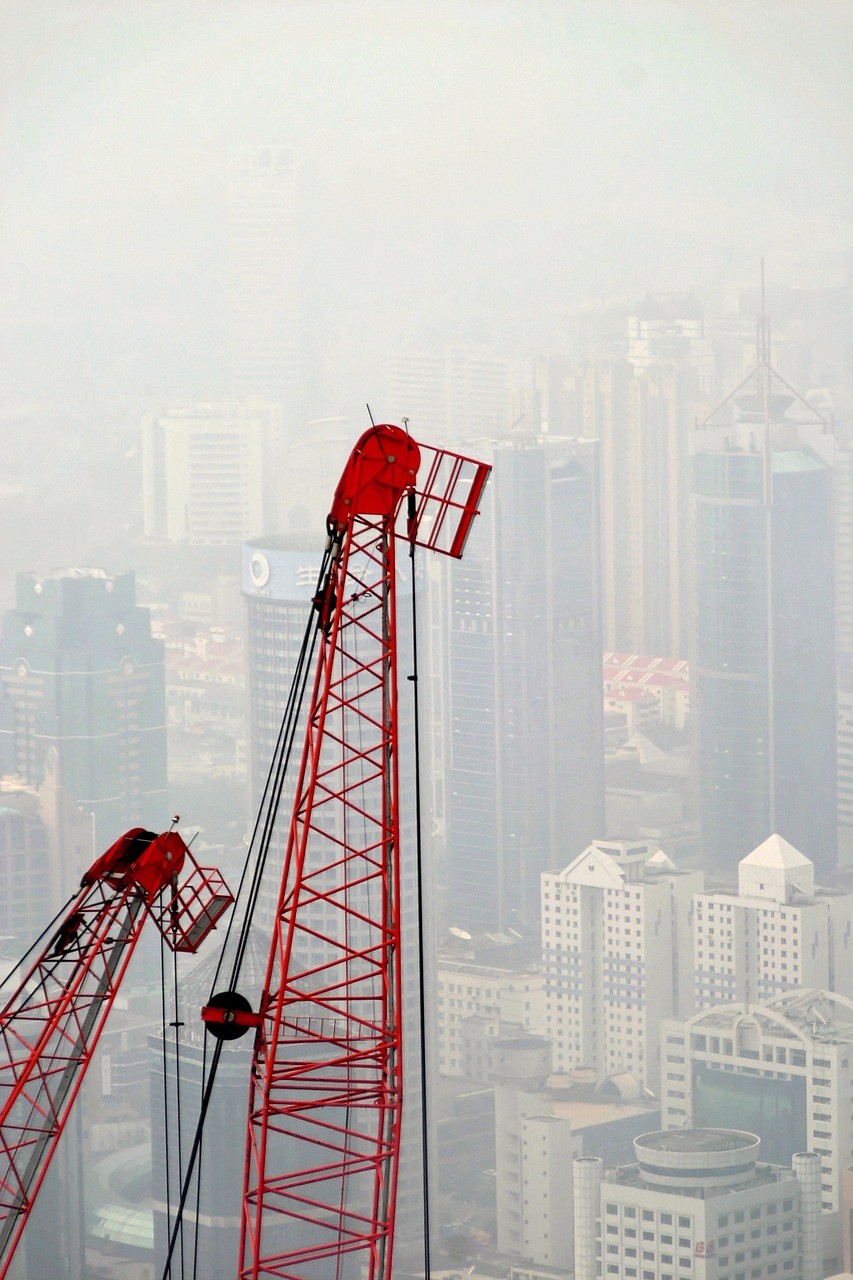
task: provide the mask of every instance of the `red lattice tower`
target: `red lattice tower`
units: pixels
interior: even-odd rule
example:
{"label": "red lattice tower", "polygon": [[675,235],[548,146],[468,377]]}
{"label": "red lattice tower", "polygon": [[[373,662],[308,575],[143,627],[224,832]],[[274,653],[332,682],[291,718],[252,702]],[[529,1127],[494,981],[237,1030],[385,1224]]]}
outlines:
{"label": "red lattice tower", "polygon": [[482,463],[417,444],[399,427],[382,425],[365,432],[344,470],[329,517],[328,571],[318,598],[320,644],[264,992],[258,1014],[245,1017],[257,1026],[251,1083],[241,1248],[240,1279],[317,1280],[361,1276],[379,1280],[390,1275],[401,1112],[400,858],[397,735],[396,545],[399,540],[460,557],[490,469]]}

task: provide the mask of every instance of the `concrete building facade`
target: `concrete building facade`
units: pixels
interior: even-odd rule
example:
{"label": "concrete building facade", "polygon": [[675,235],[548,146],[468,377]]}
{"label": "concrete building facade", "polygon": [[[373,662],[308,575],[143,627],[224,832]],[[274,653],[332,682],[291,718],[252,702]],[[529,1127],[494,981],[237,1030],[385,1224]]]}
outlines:
{"label": "concrete building facade", "polygon": [[160,415],[147,415],[143,423],[142,450],[143,474],[143,527],[146,537],[199,547],[236,546],[250,538],[279,533],[284,485],[282,418],[280,406],[262,402],[228,404],[177,402]]}
{"label": "concrete building facade", "polygon": [[738,863],[738,893],[698,893],[694,899],[694,962],[696,1007],[701,1008],[732,1001],[761,1003],[782,991],[797,987],[825,988],[853,998],[853,892],[816,887],[813,863],[779,835],[772,835]]}
{"label": "concrete building facade", "polygon": [[[853,1159],[853,1000],[825,991],[795,989],[758,1004],[730,1003],[702,1011],[685,1020],[666,1020],[662,1027],[663,1075],[661,1093],[663,1124],[669,1128],[731,1124],[749,1127],[761,1136],[765,1154],[776,1163],[787,1163],[796,1152],[807,1151],[820,1157],[821,1211],[837,1220],[841,1199],[842,1174]],[[838,1222],[825,1224],[825,1231],[835,1230]]]}
{"label": "concrete building facade", "polygon": [[681,871],[660,851],[642,841],[596,841],[562,870],[542,874],[542,957],[546,986],[546,1032],[554,1046],[554,1069],[563,1072],[583,1066],[592,1068],[599,1077],[627,1071],[654,1091],[659,1083],[659,1034],[662,1019],[692,1009],[692,989],[684,984],[682,969],[691,950],[690,919],[694,893],[702,887],[702,873]]}
{"label": "concrete building facade", "polygon": [[689,1275],[699,1280],[768,1280],[787,1277],[791,1280],[820,1280],[823,1270],[820,1245],[819,1166],[814,1156],[795,1156],[792,1168],[769,1165],[758,1160],[761,1142],[754,1133],[727,1129],[700,1128],[643,1134],[634,1141],[635,1163],[607,1173],[601,1161],[585,1160],[575,1166],[575,1280],[672,1280]]}

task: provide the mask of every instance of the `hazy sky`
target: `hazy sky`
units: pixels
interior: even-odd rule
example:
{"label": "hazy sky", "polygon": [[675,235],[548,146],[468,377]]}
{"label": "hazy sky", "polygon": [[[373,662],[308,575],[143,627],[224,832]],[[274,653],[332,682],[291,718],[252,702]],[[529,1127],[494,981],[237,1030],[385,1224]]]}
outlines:
{"label": "hazy sky", "polygon": [[2,120],[2,321],[66,325],[153,324],[195,343],[223,308],[224,158],[229,143],[267,141],[291,144],[297,157],[306,324],[347,364],[353,350],[425,344],[457,331],[511,351],[514,343],[547,339],[554,314],[587,298],[742,282],[754,275],[762,252],[775,276],[795,283],[837,278],[850,243],[853,205],[853,7],[848,0],[469,0],[387,3],[329,0],[1,0],[0,21]]}

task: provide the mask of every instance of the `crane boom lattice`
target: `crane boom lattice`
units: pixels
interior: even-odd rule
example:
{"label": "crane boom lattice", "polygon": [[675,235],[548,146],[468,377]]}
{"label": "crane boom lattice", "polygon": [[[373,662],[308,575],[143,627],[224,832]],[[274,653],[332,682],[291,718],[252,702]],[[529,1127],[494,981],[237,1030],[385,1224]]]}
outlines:
{"label": "crane boom lattice", "polygon": [[263,996],[257,1022],[251,1081],[241,1248],[240,1280],[343,1280],[361,1275],[380,1280],[390,1275],[401,1114],[401,923],[397,695],[398,677],[395,550],[400,540],[460,557],[490,468],[446,451],[420,446],[397,426],[372,427],[358,442],[336,491],[329,521],[330,567],[316,600],[321,638]]}

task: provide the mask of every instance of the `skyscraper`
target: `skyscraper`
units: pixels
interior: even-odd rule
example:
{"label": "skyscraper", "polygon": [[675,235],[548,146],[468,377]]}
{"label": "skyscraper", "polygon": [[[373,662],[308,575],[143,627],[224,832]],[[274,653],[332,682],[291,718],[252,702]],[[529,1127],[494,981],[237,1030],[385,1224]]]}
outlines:
{"label": "skyscraper", "polygon": [[776,831],[810,859],[819,875],[836,864],[836,747],[833,508],[830,434],[809,406],[777,379],[766,359],[766,344],[757,370],[696,433],[692,491],[695,516],[697,617],[693,670],[698,711],[702,833],[707,869],[733,875],[738,859]]}
{"label": "skyscraper", "polygon": [[484,521],[462,564],[451,569],[444,636],[439,636],[438,683],[444,690],[443,720],[451,727],[443,737],[449,898],[455,923],[470,929],[529,925],[538,937],[540,872],[584,848],[603,827],[603,771],[597,481],[597,447],[594,442],[552,441],[495,447]]}
{"label": "skyscraper", "polygon": [[232,395],[237,401],[259,397],[281,405],[288,433],[301,418],[301,361],[298,256],[296,244],[295,188],[292,153],[280,145],[258,145],[233,149],[229,158],[228,189],[229,261],[229,325]]}
{"label": "skyscraper", "polygon": [[692,566],[687,539],[689,426],[697,414],[700,395],[699,373],[687,360],[653,360],[651,356],[634,366],[619,357],[586,364],[581,375],[583,434],[600,441],[602,490],[603,600],[605,649],[680,658],[686,657],[690,624],[690,574]]}
{"label": "skyscraper", "polygon": [[218,404],[181,402],[171,405],[165,413],[146,417],[143,424],[143,498],[144,532],[147,537],[198,547],[236,546],[252,537],[279,531],[283,505],[282,414],[278,405],[258,401],[250,404]]}
{"label": "skyscraper", "polygon": [[509,428],[509,371],[506,363],[476,346],[447,347],[442,353],[420,354],[396,354],[391,357],[389,367],[389,403],[392,420],[399,422],[404,415],[416,426],[428,433],[435,443],[504,436]]}
{"label": "skyscraper", "polygon": [[648,1088],[657,1090],[660,1076],[659,1047],[661,1021],[677,1009],[684,1013],[693,1009],[692,991],[683,976],[690,951],[689,921],[695,893],[702,888],[702,873],[679,870],[663,853],[646,842],[595,841],[563,869],[542,875],[542,957],[546,983],[546,1028],[553,1045],[555,1071],[568,1072],[580,1066],[593,1067],[598,1077],[627,1071]]}
{"label": "skyscraper", "polygon": [[[160,830],[167,814],[165,691],[162,643],[151,637],[149,611],[136,604],[134,574],[111,575],[100,569],[57,570],[43,577],[30,573],[18,574],[16,608],[5,613],[0,651],[0,740],[5,772],[14,773],[34,787],[44,782],[47,754],[54,747],[58,782],[94,818],[96,847],[105,849],[130,825],[146,825]],[[75,884],[81,867],[66,869],[69,887]]]}
{"label": "skyscraper", "polygon": [[824,988],[853,997],[853,893],[816,887],[813,864],[783,838],[773,835],[739,862],[737,893],[709,892],[696,894],[693,906],[695,990],[697,1008],[737,1001],[758,1003],[790,988]]}

